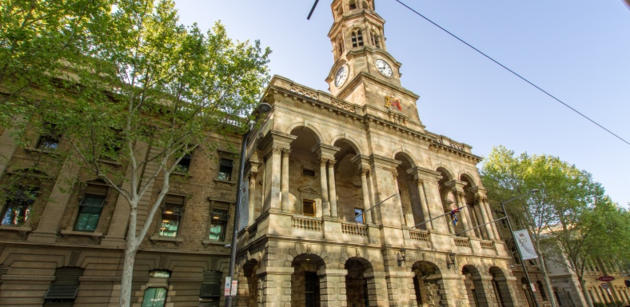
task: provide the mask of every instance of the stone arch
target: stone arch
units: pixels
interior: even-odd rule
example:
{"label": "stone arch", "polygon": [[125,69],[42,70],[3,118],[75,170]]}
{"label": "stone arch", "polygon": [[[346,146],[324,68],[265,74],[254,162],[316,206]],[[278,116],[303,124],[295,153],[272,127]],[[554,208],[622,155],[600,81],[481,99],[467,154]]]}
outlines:
{"label": "stone arch", "polygon": [[374,273],[372,265],[367,259],[359,257],[351,257],[345,261],[344,267],[347,271],[347,274],[345,278],[347,303],[347,306],[372,306],[376,305],[376,284],[374,280]]}
{"label": "stone arch", "polygon": [[464,282],[470,306],[488,306],[487,297],[484,290],[483,285],[482,278],[480,273],[478,269],[472,265],[468,264],[464,265],[461,271],[464,277]]}
{"label": "stone arch", "polygon": [[351,136],[344,134],[340,135],[338,135],[332,138],[331,144],[334,146],[337,146],[337,144],[346,144],[350,146],[355,152],[357,154],[361,154],[361,149],[362,147],[358,144],[362,144],[359,142]]}
{"label": "stone arch", "polygon": [[305,129],[307,130],[315,136],[317,143],[324,143],[324,138],[322,134],[317,127],[309,123],[301,122],[297,122],[299,123],[295,123],[288,129],[289,133],[289,134],[296,135],[300,130]]}
{"label": "stone arch", "polygon": [[503,307],[511,307],[515,306],[512,297],[510,293],[509,286],[505,275],[499,267],[494,266],[489,268],[489,272],[492,277],[492,287],[497,301],[497,305]]}
{"label": "stone arch", "polygon": [[[246,303],[246,306],[250,307],[254,307],[258,306],[260,298],[262,298],[262,294],[260,290],[262,289],[260,281],[257,272],[260,266],[260,262],[255,259],[249,259],[243,264],[242,268],[242,272],[245,278],[247,284],[244,288],[246,293],[242,294]],[[241,296],[241,294],[238,295]]]}
{"label": "stone arch", "polygon": [[426,261],[416,261],[412,267],[412,272],[414,273],[413,282],[416,299],[418,306],[448,306],[447,299],[441,272],[438,266],[434,263]]}
{"label": "stone arch", "polygon": [[289,166],[288,171],[288,212],[310,216],[322,216],[322,210],[323,204],[321,186],[321,181],[322,173],[320,165],[321,161],[317,154],[316,150],[321,143],[321,135],[313,128],[302,125],[292,128],[290,133],[296,137],[290,146],[288,161]]}
{"label": "stone arch", "polygon": [[321,300],[321,288],[326,288],[326,279],[324,278],[326,269],[326,264],[322,258],[314,254],[305,253],[294,257],[291,265],[293,268],[293,273],[291,276],[291,306],[320,306]]}
{"label": "stone arch", "polygon": [[464,227],[462,212],[457,212],[458,204],[456,191],[455,190],[453,173],[443,166],[439,166],[436,170],[442,176],[438,182],[441,201],[445,219],[451,234],[463,233]]}
{"label": "stone arch", "polygon": [[426,218],[422,208],[421,197],[418,187],[418,181],[412,171],[415,167],[414,161],[409,154],[402,151],[400,151],[394,155],[394,159],[399,162],[399,163],[396,169],[396,181],[404,216],[405,224],[409,227],[413,227],[419,225],[422,225],[418,227],[425,230],[427,225],[422,223]]}
{"label": "stone arch", "polygon": [[478,187],[473,178],[465,173],[460,175],[460,181],[465,184],[464,188],[464,201],[466,206],[467,206],[466,210],[468,210],[472,225],[469,226],[479,238],[490,239],[487,229],[484,225],[485,223],[484,212],[481,206],[480,201],[477,196]]}
{"label": "stone arch", "polygon": [[353,222],[364,223],[363,214],[364,206],[364,197],[362,181],[362,168],[360,158],[360,153],[356,144],[347,138],[339,138],[332,145],[340,149],[334,154],[335,162],[334,168],[335,184],[335,188],[337,199],[337,214],[344,222]]}

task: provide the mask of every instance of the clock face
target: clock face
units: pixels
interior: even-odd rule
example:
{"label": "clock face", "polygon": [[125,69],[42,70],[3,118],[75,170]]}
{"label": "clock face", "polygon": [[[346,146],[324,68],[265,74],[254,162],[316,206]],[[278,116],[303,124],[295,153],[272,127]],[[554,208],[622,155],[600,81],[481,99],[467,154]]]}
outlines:
{"label": "clock face", "polygon": [[393,75],[393,72],[389,64],[385,61],[381,59],[377,59],[375,62],[375,65],[379,72],[384,76],[389,78],[390,77]]}
{"label": "clock face", "polygon": [[348,66],[346,65],[342,65],[337,71],[335,75],[334,83],[336,87],[339,87],[344,84],[348,76]]}

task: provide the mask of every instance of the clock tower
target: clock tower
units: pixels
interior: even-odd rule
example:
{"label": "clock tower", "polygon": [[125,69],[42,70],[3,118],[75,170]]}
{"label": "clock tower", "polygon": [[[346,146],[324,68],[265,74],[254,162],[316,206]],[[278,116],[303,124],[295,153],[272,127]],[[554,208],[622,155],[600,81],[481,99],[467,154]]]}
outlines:
{"label": "clock tower", "polygon": [[406,122],[418,125],[423,128],[419,118],[416,103],[419,96],[401,86],[400,77],[400,63],[387,51],[384,36],[384,26],[385,20],[375,12],[374,0],[334,0],[331,5],[334,22],[328,34],[333,47],[334,63],[326,79],[331,93],[338,98],[363,106],[368,106],[376,111],[388,113],[399,113],[407,118]]}

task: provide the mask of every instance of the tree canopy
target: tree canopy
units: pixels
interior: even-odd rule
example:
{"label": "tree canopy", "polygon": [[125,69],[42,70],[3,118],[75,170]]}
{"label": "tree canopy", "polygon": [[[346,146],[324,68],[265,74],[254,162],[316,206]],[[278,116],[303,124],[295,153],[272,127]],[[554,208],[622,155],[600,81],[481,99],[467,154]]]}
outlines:
{"label": "tree canopy", "polygon": [[[531,234],[542,264],[541,270],[545,270],[545,257],[551,257],[562,255],[569,260],[571,268],[582,282],[585,263],[590,259],[605,257],[619,260],[627,259],[629,249],[626,240],[618,240],[630,236],[630,216],[627,211],[621,209],[606,196],[604,188],[598,183],[594,181],[589,173],[555,157],[547,155],[529,155],[525,153],[518,155],[504,147],[500,146],[493,149],[484,162],[482,169],[482,182],[487,189],[490,202],[496,204],[511,199],[506,205],[506,210],[519,228],[526,228]],[[560,249],[560,253],[552,252]]]}
{"label": "tree canopy", "polygon": [[[242,133],[269,77],[267,64],[270,49],[261,47],[260,42],[237,42],[229,38],[224,27],[219,23],[205,33],[196,25],[180,25],[173,0],[68,0],[48,1],[3,0],[0,10],[0,127],[14,129],[18,140],[28,129],[63,137],[56,154],[92,172],[127,200],[130,209],[121,292],[121,305],[129,306],[134,257],[147,232],[159,205],[169,191],[171,174],[176,171],[180,161],[197,148],[213,149],[216,145],[217,136]],[[141,224],[136,220],[139,201],[155,183],[160,184],[159,194],[148,210],[147,223]]]}

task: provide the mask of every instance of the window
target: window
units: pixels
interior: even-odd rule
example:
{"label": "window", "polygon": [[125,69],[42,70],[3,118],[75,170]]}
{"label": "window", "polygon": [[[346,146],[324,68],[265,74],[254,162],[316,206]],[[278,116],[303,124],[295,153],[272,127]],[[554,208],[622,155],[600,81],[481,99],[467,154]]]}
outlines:
{"label": "window", "polygon": [[186,153],[178,163],[176,167],[176,171],[186,173],[189,171],[191,163],[191,155],[190,153]]}
{"label": "window", "polygon": [[169,237],[173,238],[177,236],[178,231],[180,224],[181,218],[183,211],[184,198],[180,196],[174,196],[170,195],[166,197],[165,204],[162,210],[162,213],[159,231],[159,235],[163,237]]}
{"label": "window", "polygon": [[362,32],[360,29],[356,29],[358,30],[353,31],[351,37],[352,42],[352,46],[353,48],[360,47],[364,45],[363,41]]}
{"label": "window", "polygon": [[26,224],[29,220],[32,209],[32,205],[38,194],[38,189],[34,188],[28,188],[18,187],[18,191],[15,192],[13,196],[8,198],[3,211],[1,225],[22,226]]}
{"label": "window", "polygon": [[380,48],[380,36],[373,31],[372,31],[370,36],[371,36],[372,43],[375,47]]}
{"label": "window", "polygon": [[310,169],[303,168],[303,175],[306,176],[314,177],[315,175],[315,171]]}
{"label": "window", "polygon": [[312,200],[303,200],[303,215],[308,216],[315,216],[315,202]]}
{"label": "window", "polygon": [[36,148],[44,150],[55,150],[58,148],[60,137],[58,130],[55,124],[45,123],[41,134],[39,138],[37,143]]}
{"label": "window", "polygon": [[51,284],[44,298],[44,302],[43,306],[72,306],[76,298],[79,285],[79,279],[83,273],[83,269],[76,267],[63,267],[61,268],[57,268],[55,272],[55,279]]}
{"label": "window", "polygon": [[94,232],[98,224],[103,207],[105,199],[105,195],[96,195],[86,194],[82,200],[79,207],[79,212],[75,223],[74,230],[77,231]]}
{"label": "window", "polygon": [[355,0],[351,0],[349,3],[349,9],[352,10],[357,8],[356,3],[356,1]]}
{"label": "window", "polygon": [[364,223],[364,210],[359,208],[354,208],[354,221],[358,223]]}
{"label": "window", "polygon": [[145,290],[143,299],[141,307],[163,307],[165,304],[167,292],[167,289],[162,287],[150,287]]}
{"label": "window", "polygon": [[228,217],[228,211],[221,209],[212,209],[210,217],[210,221],[209,240],[216,241],[224,241],[226,232]]}
{"label": "window", "polygon": [[[207,303],[218,303],[220,299],[221,295],[222,283],[221,284],[222,276],[222,272],[218,271],[206,271],[203,275],[203,280],[200,288],[200,292],[199,296],[201,300]],[[214,305],[206,304],[212,306]]]}
{"label": "window", "polygon": [[232,179],[233,160],[224,158],[221,158],[219,162],[219,171],[217,179],[227,181],[231,181]]}

